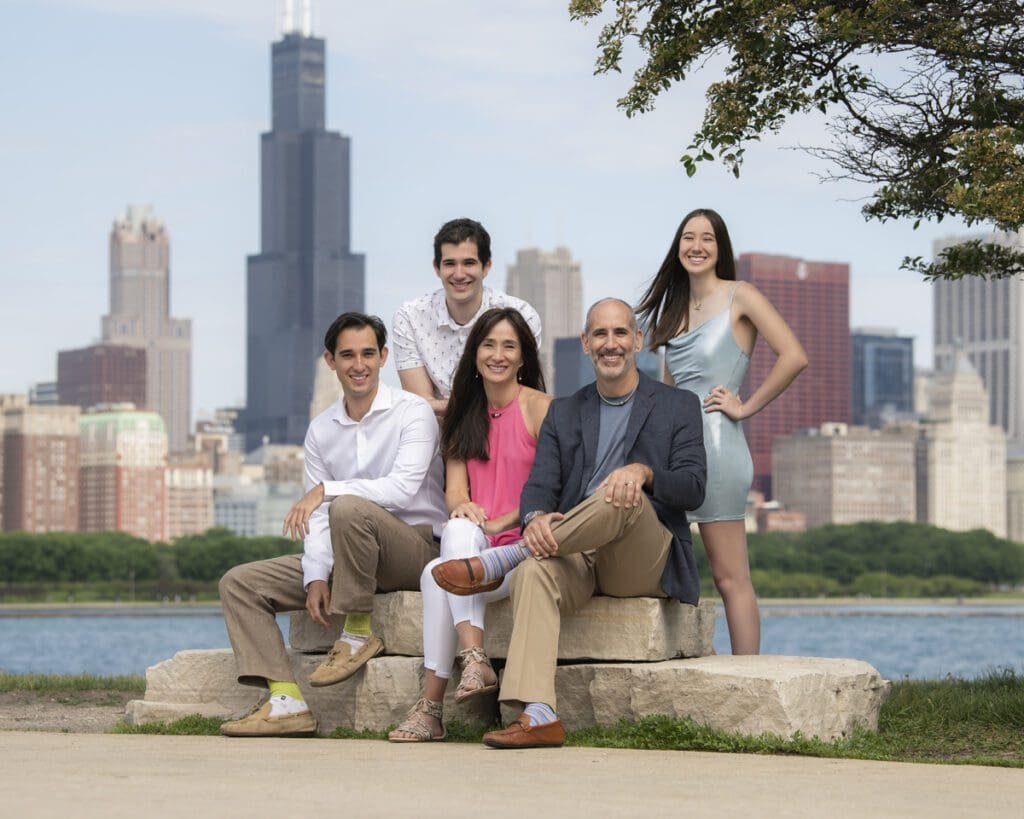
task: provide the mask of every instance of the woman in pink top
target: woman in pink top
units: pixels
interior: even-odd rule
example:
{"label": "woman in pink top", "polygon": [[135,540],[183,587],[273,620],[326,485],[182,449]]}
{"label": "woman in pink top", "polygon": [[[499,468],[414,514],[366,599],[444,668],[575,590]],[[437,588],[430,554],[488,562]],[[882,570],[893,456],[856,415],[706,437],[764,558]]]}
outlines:
{"label": "woman in pink top", "polygon": [[457,702],[497,690],[497,677],[482,647],[486,603],[508,596],[508,577],[491,590],[470,596],[457,596],[440,589],[430,570],[443,560],[474,557],[489,547],[511,544],[520,538],[519,496],[533,464],[537,435],[551,399],[545,392],[535,338],[522,315],[513,308],[498,308],[485,311],[473,326],[453,378],[452,390],[441,431],[441,448],[446,460],[446,501],[451,519],[443,531],[439,557],[426,566],[420,579],[423,599],[425,681],[423,695],[389,739],[396,742],[435,741],[447,736],[442,723],[442,700],[457,655],[463,672],[455,697]]}

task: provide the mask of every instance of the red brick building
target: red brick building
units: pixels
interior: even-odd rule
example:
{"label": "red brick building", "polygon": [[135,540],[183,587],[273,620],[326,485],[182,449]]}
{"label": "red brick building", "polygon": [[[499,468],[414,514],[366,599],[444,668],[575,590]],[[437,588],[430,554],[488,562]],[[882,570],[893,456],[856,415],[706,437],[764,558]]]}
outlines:
{"label": "red brick building", "polygon": [[151,541],[165,540],[168,532],[166,478],[168,446],[165,426],[159,414],[129,409],[125,406],[82,415],[80,425],[80,495],[82,531],[123,531]]}
{"label": "red brick building", "polygon": [[[772,303],[796,334],[807,353],[809,366],[783,394],[758,414],[743,422],[754,465],[753,488],[771,498],[772,441],[775,436],[787,435],[806,427],[817,427],[826,422],[849,423],[852,409],[851,382],[851,350],[849,316],[849,264],[807,261],[795,258],[747,252],[737,258],[737,277],[755,285]],[[744,398],[763,382],[777,359],[763,339],[759,337],[741,393]]]}
{"label": "red brick building", "polygon": [[79,408],[63,406],[13,405],[4,408],[2,428],[3,528],[7,531],[45,532],[50,531],[77,531],[79,523]]}
{"label": "red brick building", "polygon": [[97,344],[85,348],[59,351],[57,364],[59,401],[63,404],[77,405],[84,410],[102,404],[131,403],[139,409],[146,409],[146,381],[147,377],[145,348],[108,344]]}

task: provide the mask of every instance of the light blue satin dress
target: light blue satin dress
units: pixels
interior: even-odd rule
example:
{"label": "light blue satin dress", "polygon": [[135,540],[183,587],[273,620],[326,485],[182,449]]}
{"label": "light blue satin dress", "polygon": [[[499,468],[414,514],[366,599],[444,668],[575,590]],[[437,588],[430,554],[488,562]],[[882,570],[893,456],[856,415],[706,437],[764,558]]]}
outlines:
{"label": "light blue satin dress", "polygon": [[[714,387],[722,385],[737,394],[749,366],[749,357],[738,345],[732,331],[730,316],[735,285],[726,308],[703,324],[670,340],[666,346],[666,364],[676,386],[696,393],[702,403]],[[744,519],[746,509],[746,498],[752,482],[753,470],[752,460],[740,422],[732,420],[722,412],[703,412],[704,441],[707,457],[707,478],[705,500],[700,508],[686,514],[690,522],[704,522]]]}

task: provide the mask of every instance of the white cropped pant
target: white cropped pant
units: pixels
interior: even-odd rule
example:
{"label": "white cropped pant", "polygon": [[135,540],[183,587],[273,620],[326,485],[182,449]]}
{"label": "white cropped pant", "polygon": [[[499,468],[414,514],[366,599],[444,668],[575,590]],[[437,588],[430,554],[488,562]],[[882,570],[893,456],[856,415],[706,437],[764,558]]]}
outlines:
{"label": "white cropped pant", "polygon": [[499,587],[489,592],[466,596],[453,595],[440,588],[434,580],[430,570],[441,561],[477,556],[489,545],[481,528],[467,519],[455,518],[447,523],[442,533],[440,548],[440,557],[428,563],[421,574],[421,588],[423,604],[423,630],[424,666],[438,677],[446,679],[450,677],[457,649],[458,641],[455,625],[465,621],[483,630],[486,603],[508,597],[511,572],[507,575]]}

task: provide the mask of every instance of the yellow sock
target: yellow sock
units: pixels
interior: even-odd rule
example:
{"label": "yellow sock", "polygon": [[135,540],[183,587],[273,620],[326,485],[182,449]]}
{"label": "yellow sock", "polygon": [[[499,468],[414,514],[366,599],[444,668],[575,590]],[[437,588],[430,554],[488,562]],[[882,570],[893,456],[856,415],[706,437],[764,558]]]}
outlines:
{"label": "yellow sock", "polygon": [[372,634],[371,629],[371,614],[368,612],[364,613],[347,613],[343,629],[350,634],[356,636],[369,638]]}
{"label": "yellow sock", "polygon": [[305,702],[304,698],[298,686],[295,682],[284,682],[268,680],[270,695],[272,697],[279,695],[286,695],[300,702]]}

